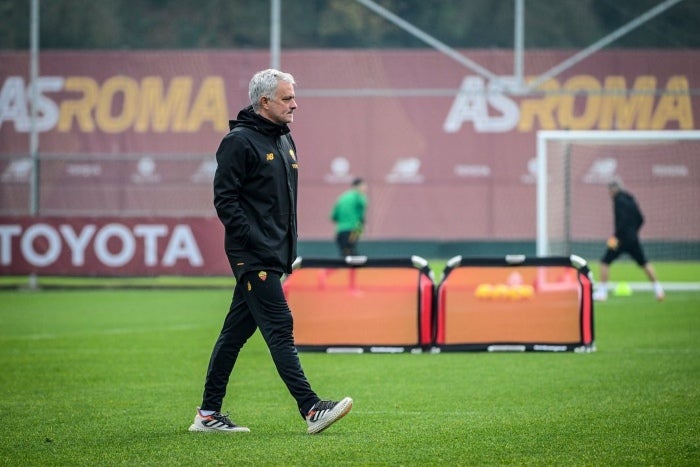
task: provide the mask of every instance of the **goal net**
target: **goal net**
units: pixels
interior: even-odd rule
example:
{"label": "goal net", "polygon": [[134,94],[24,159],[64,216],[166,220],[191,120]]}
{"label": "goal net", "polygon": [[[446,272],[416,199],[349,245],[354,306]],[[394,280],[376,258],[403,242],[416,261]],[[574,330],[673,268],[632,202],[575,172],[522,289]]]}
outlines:
{"label": "goal net", "polygon": [[537,256],[566,255],[574,254],[590,259],[597,259],[603,255],[606,240],[614,231],[613,208],[606,184],[616,179],[635,197],[645,218],[640,237],[649,260],[700,259],[700,131],[539,131],[537,137]]}

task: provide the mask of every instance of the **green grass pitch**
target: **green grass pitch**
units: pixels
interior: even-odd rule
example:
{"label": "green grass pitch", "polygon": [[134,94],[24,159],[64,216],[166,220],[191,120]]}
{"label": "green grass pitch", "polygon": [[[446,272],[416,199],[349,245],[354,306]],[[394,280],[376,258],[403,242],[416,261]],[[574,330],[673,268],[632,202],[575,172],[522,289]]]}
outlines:
{"label": "green grass pitch", "polygon": [[[371,355],[299,354],[314,389],[324,398],[354,397],[355,405],[349,415],[321,435],[309,436],[292,400],[277,375],[267,349],[257,333],[243,350],[224,405],[236,422],[250,426],[251,434],[188,433],[199,400],[209,355],[230,300],[230,291],[222,288],[169,289],[89,289],[24,291],[0,290],[0,465],[587,465],[700,465],[700,292],[668,292],[665,302],[655,302],[651,293],[639,292],[595,305],[596,352],[589,354],[561,353],[466,353]],[[698,280],[697,266],[657,265],[659,273],[675,280]],[[612,267],[613,280],[642,280],[624,274],[633,267]]]}

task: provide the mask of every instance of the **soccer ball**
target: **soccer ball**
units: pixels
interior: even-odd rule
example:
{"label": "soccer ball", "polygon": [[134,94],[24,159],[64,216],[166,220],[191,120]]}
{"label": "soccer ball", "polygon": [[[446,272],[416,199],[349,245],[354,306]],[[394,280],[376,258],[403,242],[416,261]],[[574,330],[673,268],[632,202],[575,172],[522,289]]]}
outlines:
{"label": "soccer ball", "polygon": [[520,299],[531,299],[534,295],[535,291],[532,285],[522,285],[518,286],[518,294]]}
{"label": "soccer ball", "polygon": [[492,298],[493,294],[493,288],[491,284],[479,284],[475,290],[474,294],[476,298],[481,300],[488,299]]}

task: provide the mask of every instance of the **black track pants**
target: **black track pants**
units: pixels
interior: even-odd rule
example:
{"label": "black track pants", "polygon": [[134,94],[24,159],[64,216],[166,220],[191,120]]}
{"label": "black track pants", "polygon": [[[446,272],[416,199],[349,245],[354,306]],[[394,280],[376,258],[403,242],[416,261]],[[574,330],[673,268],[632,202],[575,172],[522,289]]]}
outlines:
{"label": "black track pants", "polygon": [[232,301],[221,331],[212,351],[206,378],[202,405],[201,409],[220,411],[222,406],[228,383],[241,348],[258,328],[267,344],[278,372],[289,391],[296,401],[301,414],[305,415],[320,398],[313,392],[303,372],[293,340],[293,319],[281,286],[281,277],[278,273],[258,271],[245,274],[237,283],[234,289]]}

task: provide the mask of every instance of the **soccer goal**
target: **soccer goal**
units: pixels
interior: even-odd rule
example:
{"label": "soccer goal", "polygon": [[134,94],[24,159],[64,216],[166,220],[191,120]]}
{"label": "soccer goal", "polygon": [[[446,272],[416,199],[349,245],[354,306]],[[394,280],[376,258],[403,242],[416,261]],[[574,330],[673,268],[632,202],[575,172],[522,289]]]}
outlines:
{"label": "soccer goal", "polygon": [[606,186],[611,180],[619,180],[636,199],[645,217],[640,236],[650,260],[700,259],[700,131],[669,130],[665,131],[539,131],[537,135],[537,229],[536,250],[538,256],[567,255],[575,254],[589,259],[599,257],[603,254],[605,239],[613,233],[613,208]]}

